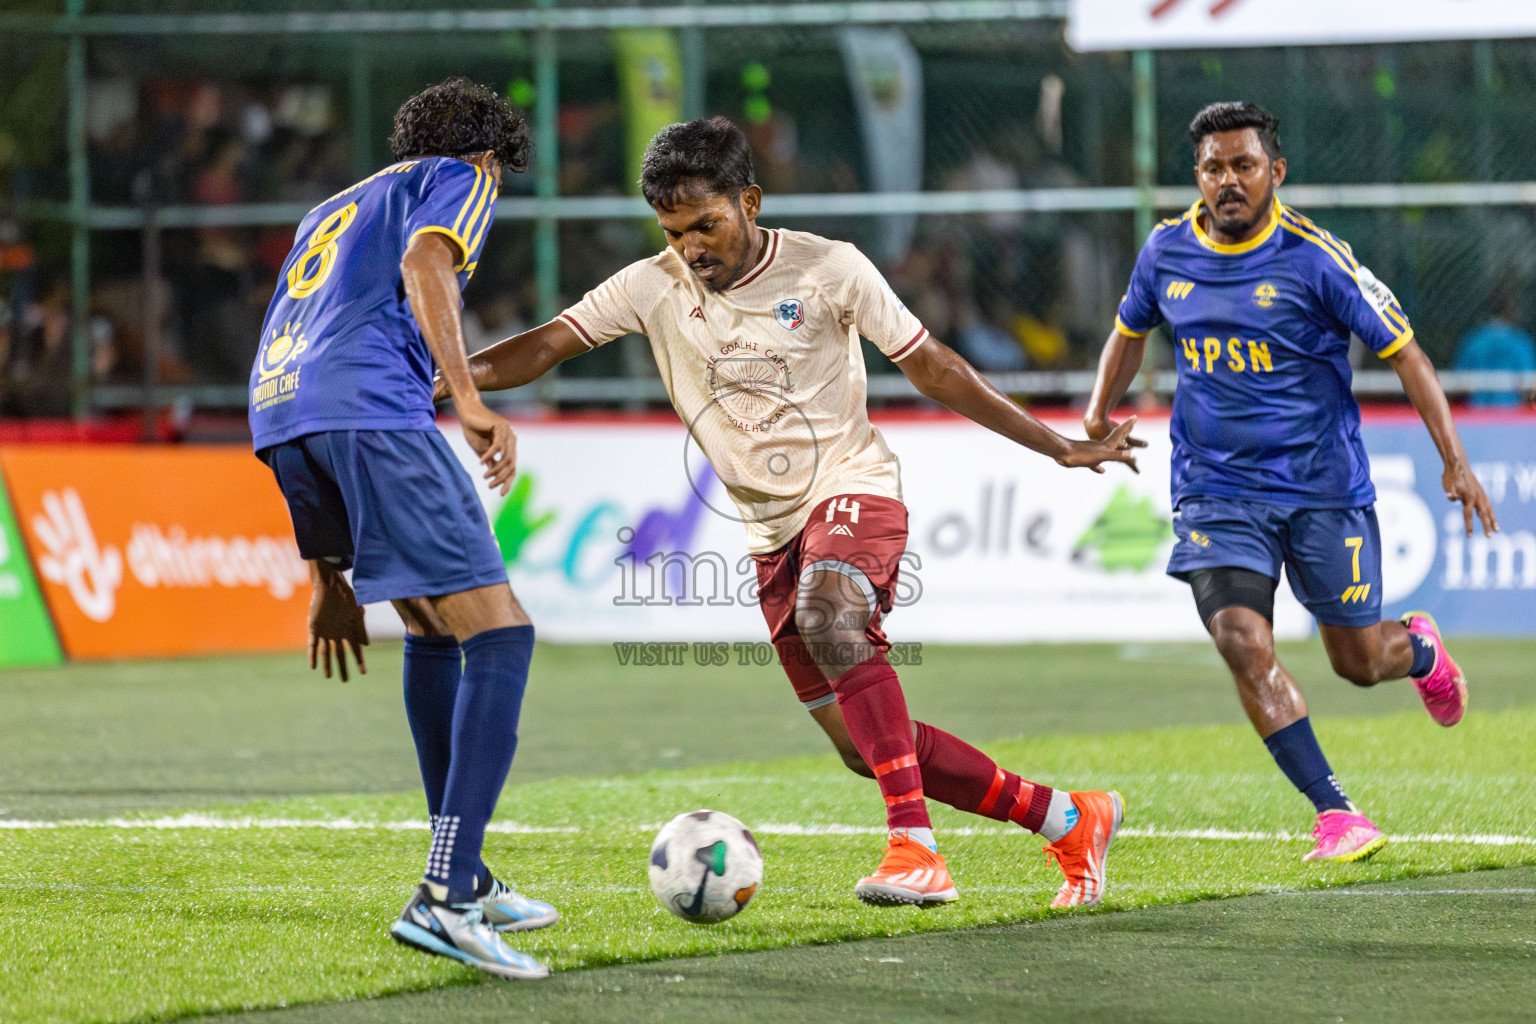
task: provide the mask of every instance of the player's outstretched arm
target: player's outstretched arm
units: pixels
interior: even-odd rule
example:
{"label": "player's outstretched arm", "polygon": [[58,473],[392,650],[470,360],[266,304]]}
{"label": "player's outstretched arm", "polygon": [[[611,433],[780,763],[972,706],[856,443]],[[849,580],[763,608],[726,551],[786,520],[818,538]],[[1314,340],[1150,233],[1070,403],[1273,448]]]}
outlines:
{"label": "player's outstretched arm", "polygon": [[1402,381],[1405,392],[1424,422],[1442,458],[1444,468],[1442,483],[1448,501],[1458,501],[1462,504],[1467,536],[1472,535],[1474,510],[1481,522],[1486,537],[1499,528],[1486,493],[1471,470],[1447,401],[1432,364],[1415,340],[1411,340],[1386,359]]}
{"label": "player's outstretched arm", "polygon": [[1125,463],[1138,472],[1135,458],[1129,451],[1134,418],[1116,428],[1108,437],[1098,440],[1072,440],[1057,433],[992,386],[970,363],[946,346],[931,338],[897,364],[923,395],[1017,443],[1055,459],[1061,465],[1071,467],[1084,466],[1102,474],[1102,462],[1112,461]]}
{"label": "player's outstretched arm", "polygon": [[312,594],[308,623],[308,651],[310,668],[315,669],[319,663],[326,678],[331,678],[333,656],[342,682],[349,681],[346,650],[350,647],[360,673],[367,674],[366,663],[362,648],[369,643],[362,608],[357,604],[353,590],[341,571],[319,560],[309,560]]}
{"label": "player's outstretched arm", "polygon": [[[502,390],[523,386],[541,377],[559,363],[590,350],[565,319],[557,319],[488,347],[470,358],[469,363],[475,386],[482,391]],[[446,386],[439,382],[439,397],[446,397]]]}
{"label": "player's outstretched arm", "polygon": [[470,373],[462,328],[459,284],[454,268],[461,254],[455,243],[439,232],[418,233],[411,241],[401,261],[403,283],[413,316],[439,369],[445,387],[453,399],[466,439],[480,457],[489,486],[507,494],[515,471],[515,436],[509,423],[484,405]]}
{"label": "player's outstretched arm", "polygon": [[[1117,328],[1111,332],[1101,355],[1094,386],[1084,420],[1086,432],[1089,438],[1100,439],[1107,437],[1119,426],[1110,419],[1110,412],[1118,406],[1141,368],[1145,356],[1146,336],[1127,334]],[[1130,441],[1133,447],[1145,447],[1145,442],[1138,439]]]}

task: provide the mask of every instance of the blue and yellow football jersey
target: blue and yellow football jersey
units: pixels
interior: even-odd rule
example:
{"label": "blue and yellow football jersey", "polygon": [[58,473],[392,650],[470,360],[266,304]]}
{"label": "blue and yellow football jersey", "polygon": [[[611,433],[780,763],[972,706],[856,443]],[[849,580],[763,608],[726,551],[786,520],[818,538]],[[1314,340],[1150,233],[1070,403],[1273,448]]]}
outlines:
{"label": "blue and yellow football jersey", "polygon": [[1139,256],[1116,320],[1119,330],[1139,336],[1166,322],[1173,336],[1179,376],[1172,409],[1172,494],[1175,506],[1185,496],[1217,496],[1306,508],[1348,508],[1369,505],[1376,499],[1360,434],[1360,412],[1351,390],[1352,371],[1347,358],[1351,332],[1384,359],[1410,341],[1412,329],[1392,292],[1356,261],[1349,246],[1276,200],[1269,227],[1247,243],[1217,244],[1199,225],[1200,204],[1155,228]]}
{"label": "blue and yellow football jersey", "polygon": [[474,165],[452,158],[431,158],[395,163],[320,204],[307,214],[300,225],[262,328],[261,347],[250,377],[249,419],[257,450],[307,434],[332,430],[432,430],[432,358],[406,299],[399,262],[413,237],[426,231],[444,234],[458,247],[457,271],[461,289],[473,272],[495,213],[496,179]]}

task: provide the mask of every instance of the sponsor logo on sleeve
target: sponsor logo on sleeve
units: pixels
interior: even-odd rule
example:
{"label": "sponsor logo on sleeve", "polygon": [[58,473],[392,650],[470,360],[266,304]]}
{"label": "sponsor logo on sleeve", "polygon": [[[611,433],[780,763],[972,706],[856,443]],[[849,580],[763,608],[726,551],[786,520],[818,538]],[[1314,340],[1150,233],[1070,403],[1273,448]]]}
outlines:
{"label": "sponsor logo on sleeve", "polygon": [[1397,304],[1396,297],[1387,285],[1380,281],[1369,268],[1362,265],[1358,268],[1356,276],[1360,292],[1367,302],[1378,314],[1383,313],[1390,306]]}

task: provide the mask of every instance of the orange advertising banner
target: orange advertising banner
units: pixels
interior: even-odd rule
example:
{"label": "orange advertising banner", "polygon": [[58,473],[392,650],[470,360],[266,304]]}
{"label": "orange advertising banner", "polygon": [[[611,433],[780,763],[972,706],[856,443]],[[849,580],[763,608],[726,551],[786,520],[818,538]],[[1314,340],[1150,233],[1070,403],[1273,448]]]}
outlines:
{"label": "orange advertising banner", "polygon": [[287,510],[271,473],[244,447],[180,448],[29,445],[0,447],[0,463],[14,503],[15,514],[67,656],[78,659],[194,654],[215,652],[302,649],[305,641],[309,575],[295,543]]}

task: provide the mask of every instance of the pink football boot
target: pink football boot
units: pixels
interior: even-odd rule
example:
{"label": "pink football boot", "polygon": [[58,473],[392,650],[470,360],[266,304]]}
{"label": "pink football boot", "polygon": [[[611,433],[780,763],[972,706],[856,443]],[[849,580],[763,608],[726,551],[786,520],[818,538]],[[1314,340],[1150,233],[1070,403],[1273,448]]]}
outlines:
{"label": "pink football boot", "polygon": [[1386,844],[1387,838],[1365,815],[1345,810],[1330,810],[1319,813],[1312,835],[1316,838],[1315,848],[1303,857],[1304,861],[1324,860],[1339,863],[1355,862],[1370,857]]}
{"label": "pink football boot", "polygon": [[1433,618],[1426,613],[1416,611],[1404,615],[1401,621],[1411,635],[1412,642],[1432,645],[1435,651],[1435,663],[1430,673],[1413,681],[1428,712],[1437,723],[1446,727],[1454,726],[1462,719],[1467,705],[1467,687],[1464,675],[1448,654]]}

